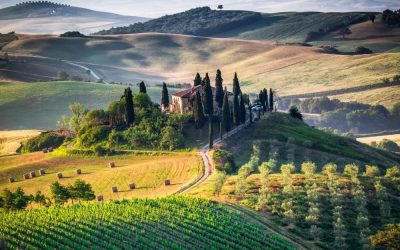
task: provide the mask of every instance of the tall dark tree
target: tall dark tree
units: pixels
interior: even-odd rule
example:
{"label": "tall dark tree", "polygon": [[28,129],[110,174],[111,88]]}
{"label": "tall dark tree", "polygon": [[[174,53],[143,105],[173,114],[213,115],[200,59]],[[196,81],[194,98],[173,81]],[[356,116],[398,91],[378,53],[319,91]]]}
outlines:
{"label": "tall dark tree", "polygon": [[240,121],[243,125],[246,121],[246,111],[244,98],[242,94],[240,94]]}
{"label": "tall dark tree", "polygon": [[202,91],[203,104],[204,108],[204,113],[207,115],[212,116],[213,114],[214,109],[213,108],[213,99],[212,90],[209,79],[208,74],[208,72],[203,80]]}
{"label": "tall dark tree", "polygon": [[233,82],[233,91],[234,95],[239,95],[241,92],[239,81],[238,77],[236,72],[235,71]]}
{"label": "tall dark tree", "polygon": [[199,91],[196,91],[196,93],[192,95],[191,100],[192,105],[193,109],[193,115],[196,127],[196,128],[200,128],[204,125],[205,119],[204,113],[203,111],[203,107],[200,94]]}
{"label": "tall dark tree", "polygon": [[213,128],[212,115],[208,115],[209,123],[209,149],[212,149],[213,147]]}
{"label": "tall dark tree", "polygon": [[223,104],[224,94],[223,85],[223,81],[221,73],[222,72],[218,69],[216,74],[215,85],[216,90],[215,91],[215,100],[219,108],[221,109]]}
{"label": "tall dark tree", "polygon": [[272,88],[270,88],[269,97],[269,110],[272,111],[274,110],[274,94]]}
{"label": "tall dark tree", "polygon": [[269,102],[268,93],[267,89],[264,88],[262,91],[263,93],[264,101],[263,108],[265,108],[264,111],[267,111],[269,108]]}
{"label": "tall dark tree", "polygon": [[141,83],[140,81],[139,88],[140,93],[147,93],[146,86],[144,82],[142,81]]}
{"label": "tall dark tree", "polygon": [[229,92],[225,91],[224,95],[223,108],[222,106],[223,114],[222,124],[225,131],[228,132],[231,130],[231,114],[228,97],[228,93]]}
{"label": "tall dark tree", "polygon": [[125,115],[126,121],[128,125],[129,126],[133,124],[135,119],[135,115],[133,103],[133,98],[131,89],[128,87],[129,88],[125,89],[124,98],[123,96],[125,103]]}
{"label": "tall dark tree", "polygon": [[203,88],[207,85],[207,84],[211,86],[210,79],[208,74],[207,72],[201,83]]}
{"label": "tall dark tree", "polygon": [[194,80],[194,86],[197,86],[202,84],[202,79],[199,73],[197,73]]}
{"label": "tall dark tree", "polygon": [[164,82],[162,86],[161,104],[164,108],[170,107],[169,106],[169,96],[167,86],[165,82]]}

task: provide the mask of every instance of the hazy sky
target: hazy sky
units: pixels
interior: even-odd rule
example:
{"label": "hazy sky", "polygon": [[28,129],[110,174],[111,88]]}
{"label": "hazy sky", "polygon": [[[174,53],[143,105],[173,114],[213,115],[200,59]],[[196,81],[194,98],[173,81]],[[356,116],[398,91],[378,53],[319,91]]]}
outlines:
{"label": "hazy sky", "polygon": [[[302,11],[321,11],[325,12],[332,11],[381,11],[388,8],[393,9],[400,9],[400,0],[217,0],[219,1],[212,0],[57,0],[52,0],[55,2],[64,3],[76,6],[97,10],[127,15],[149,17],[158,17],[167,14],[171,14],[189,9],[194,7],[205,6],[209,6],[214,8],[219,4],[223,4],[226,9],[231,9],[250,10],[262,12]],[[23,1],[25,0],[0,0],[0,7],[6,7]]]}

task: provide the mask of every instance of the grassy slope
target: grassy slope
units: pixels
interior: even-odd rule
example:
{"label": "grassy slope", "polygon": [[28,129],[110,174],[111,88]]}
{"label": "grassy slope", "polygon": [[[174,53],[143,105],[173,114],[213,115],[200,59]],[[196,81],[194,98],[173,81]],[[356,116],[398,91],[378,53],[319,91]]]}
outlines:
{"label": "grassy slope", "polygon": [[[244,91],[257,91],[262,88],[267,87],[275,88],[281,95],[329,90],[379,82],[382,78],[391,77],[399,72],[400,53],[388,53],[358,56],[322,54],[319,49],[294,46],[277,46],[269,42],[236,40],[232,39],[212,39],[178,35],[158,34],[138,34],[132,35],[105,37],[98,37],[87,39],[66,39],[50,37],[31,37],[23,38],[6,46],[6,50],[24,52],[51,57],[106,65],[149,74],[161,76],[172,82],[192,82],[194,72],[209,72],[214,73],[217,68],[221,68],[226,84],[230,84],[234,72],[238,72]],[[80,53],[65,53],[72,48]]]}
{"label": "grassy slope", "polygon": [[34,130],[18,130],[16,131],[0,131],[0,156],[3,155],[14,154],[21,145],[21,142],[25,141],[40,134],[40,131]]}
{"label": "grassy slope", "polygon": [[[78,82],[44,82],[42,83],[0,83],[0,117],[2,117],[0,124],[0,129],[42,129],[55,128],[56,122],[62,115],[69,114],[68,105],[74,102],[81,102],[88,108],[92,109],[97,108],[106,108],[109,103],[115,100],[119,100],[126,86],[114,85],[108,85]],[[149,87],[148,92],[154,102],[159,102],[161,94],[161,89],[157,87]],[[132,87],[134,93],[139,91],[136,85]],[[171,94],[175,89],[170,89]]]}
{"label": "grassy slope", "polygon": [[[151,155],[127,155],[108,157],[71,157],[52,155],[48,155],[41,153],[34,153],[12,156],[4,156],[0,158],[0,189],[6,188],[15,189],[20,186],[28,193],[34,193],[39,190],[49,195],[50,184],[57,180],[56,173],[61,172],[66,178],[59,180],[63,184],[67,184],[71,183],[77,179],[81,179],[91,183],[96,195],[103,194],[106,200],[113,199],[119,199],[133,197],[157,197],[171,194],[198,178],[202,170],[200,157],[193,153],[168,153],[164,155],[153,156]],[[46,169],[46,175],[27,180],[23,180],[22,175],[31,171],[36,171],[37,176],[40,168]],[[111,186],[117,186],[121,192],[112,195]],[[137,189],[130,192],[128,185],[135,182]],[[115,162],[116,168],[108,168],[107,164],[111,161]],[[16,179],[16,183],[8,183],[8,178],[11,176]],[[171,186],[164,186],[164,180],[171,179]],[[83,175],[76,175],[75,170],[81,168]]]}
{"label": "grassy slope", "polygon": [[[199,199],[176,197],[151,200],[137,199],[130,201],[94,204],[64,208],[63,207],[0,215],[5,226],[0,228],[0,236],[4,237],[7,247],[14,248],[21,246],[28,248],[49,248],[110,249],[119,248],[130,249],[134,248],[157,249],[208,249],[212,247],[218,249],[295,249],[294,245],[287,242],[270,231],[263,225],[248,219],[243,213],[235,209],[215,203]],[[52,230],[57,231],[57,237],[53,238]],[[14,230],[15,226],[26,230]],[[38,219],[31,221],[33,217]],[[37,236],[31,238],[32,234]]]}
{"label": "grassy slope", "polygon": [[[400,156],[383,151],[375,149],[351,139],[334,135],[312,128],[305,124],[292,118],[285,114],[277,113],[272,113],[249,129],[246,134],[242,133],[226,141],[225,147],[234,153],[236,162],[240,166],[248,161],[252,152],[252,145],[258,143],[261,148],[261,161],[265,161],[269,159],[271,154],[276,153],[279,163],[284,163],[294,161],[298,169],[303,161],[314,161],[320,168],[325,164],[331,162],[335,162],[341,167],[350,163],[358,163],[362,168],[366,163],[379,165],[382,167],[390,167],[399,163]],[[237,141],[241,142],[239,145]]]}

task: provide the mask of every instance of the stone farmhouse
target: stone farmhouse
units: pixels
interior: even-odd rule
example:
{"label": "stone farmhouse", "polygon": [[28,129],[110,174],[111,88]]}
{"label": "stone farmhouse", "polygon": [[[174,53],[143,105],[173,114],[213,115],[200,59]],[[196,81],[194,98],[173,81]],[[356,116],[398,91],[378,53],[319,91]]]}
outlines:
{"label": "stone farmhouse", "polygon": [[[192,108],[190,102],[190,98],[196,91],[201,93],[202,89],[202,85],[198,85],[189,89],[183,90],[174,94],[172,94],[172,98],[169,109],[170,112],[179,113],[183,114],[184,113],[191,112]],[[214,109],[216,113],[216,109],[217,105],[215,101],[215,87],[211,87],[212,89],[213,98],[214,102]],[[233,101],[233,93],[232,93],[228,91],[228,97],[229,101]]]}

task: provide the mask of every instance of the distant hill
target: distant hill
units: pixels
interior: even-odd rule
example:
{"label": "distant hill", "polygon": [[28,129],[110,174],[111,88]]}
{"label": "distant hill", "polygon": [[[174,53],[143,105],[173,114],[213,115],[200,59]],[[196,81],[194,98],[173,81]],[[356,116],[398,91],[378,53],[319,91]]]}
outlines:
{"label": "distant hill", "polygon": [[21,33],[36,33],[47,34],[61,33],[73,30],[78,30],[83,33],[91,33],[102,29],[150,20],[148,18],[129,16],[124,16],[112,13],[102,12],[56,3],[40,1],[41,2],[30,2],[22,3],[9,7],[0,9],[0,32],[4,33],[14,31]]}
{"label": "distant hill", "polygon": [[170,33],[203,36],[209,36],[221,33],[222,31],[231,29],[245,25],[251,24],[261,19],[262,17],[261,13],[246,11],[220,11],[212,10],[208,7],[200,7],[172,15],[168,15],[142,23],[133,24],[128,26],[112,28],[108,30],[104,30],[97,33],[102,35],[109,34],[125,34],[149,32]]}
{"label": "distant hill", "polygon": [[213,10],[208,7],[201,7],[172,15],[168,15],[142,23],[138,23],[123,27],[117,27],[98,32],[97,34],[124,34],[150,32],[170,33],[203,36],[226,37],[233,37],[256,40],[278,40],[290,42],[302,42],[310,40],[310,33],[313,39],[326,33],[340,29],[341,27],[363,22],[369,19],[371,13],[352,12],[346,13],[319,13],[321,12],[285,13],[266,14],[257,12],[222,10]]}

